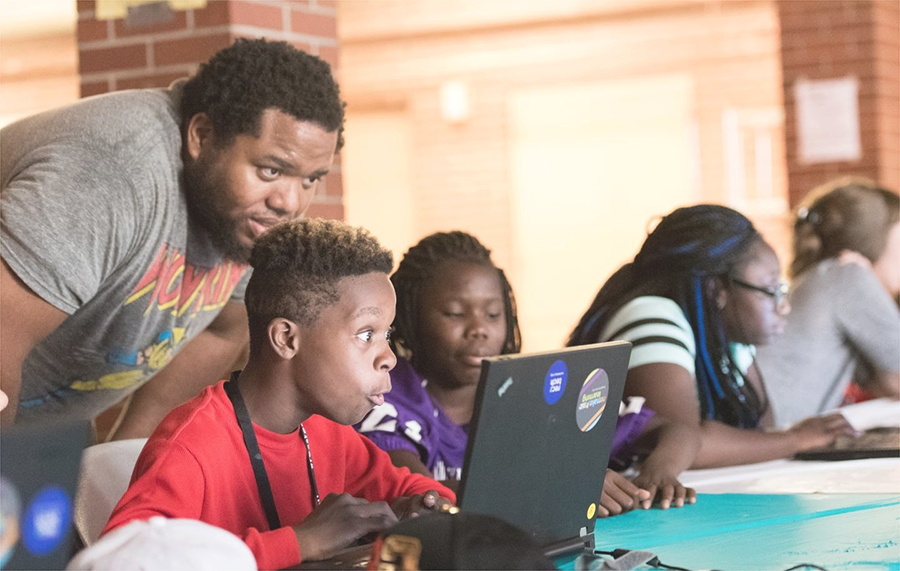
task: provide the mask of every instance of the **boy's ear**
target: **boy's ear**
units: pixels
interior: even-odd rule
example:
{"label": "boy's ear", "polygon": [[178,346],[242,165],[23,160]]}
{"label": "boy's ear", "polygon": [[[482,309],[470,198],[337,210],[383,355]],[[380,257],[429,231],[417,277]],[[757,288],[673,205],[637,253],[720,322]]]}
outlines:
{"label": "boy's ear", "polygon": [[193,160],[197,160],[203,148],[212,146],[214,142],[214,136],[212,123],[206,113],[201,112],[194,115],[189,121],[186,131],[186,150]]}
{"label": "boy's ear", "polygon": [[300,344],[300,327],[292,321],[285,318],[275,318],[268,324],[267,331],[268,340],[273,351],[282,359],[289,360],[293,358],[299,350]]}

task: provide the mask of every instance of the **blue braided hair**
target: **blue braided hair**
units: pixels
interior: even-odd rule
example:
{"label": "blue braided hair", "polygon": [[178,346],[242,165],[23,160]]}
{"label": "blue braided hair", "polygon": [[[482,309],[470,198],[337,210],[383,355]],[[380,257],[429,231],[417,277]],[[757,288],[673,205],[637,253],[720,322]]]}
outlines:
{"label": "blue braided hair", "polygon": [[702,419],[715,419],[740,428],[758,428],[763,406],[760,396],[744,379],[734,361],[719,309],[705,290],[710,278],[730,276],[745,260],[751,246],[762,238],[749,219],[736,211],[722,206],[705,204],[677,209],[663,218],[649,235],[633,261],[624,265],[611,276],[598,292],[592,303],[570,335],[567,345],[574,346],[597,342],[607,323],[623,305],[638,297],[652,295],[670,298],[681,307],[693,331],[696,348],[695,372]]}

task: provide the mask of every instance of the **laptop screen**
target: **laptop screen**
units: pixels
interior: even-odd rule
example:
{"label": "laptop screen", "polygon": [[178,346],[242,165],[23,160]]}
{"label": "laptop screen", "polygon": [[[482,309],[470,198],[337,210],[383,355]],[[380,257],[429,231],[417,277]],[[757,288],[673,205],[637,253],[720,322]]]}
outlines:
{"label": "laptop screen", "polygon": [[0,434],[0,569],[64,569],[72,552],[74,500],[83,448],[89,443],[90,433],[90,421],[73,421],[36,425],[27,425],[4,428]]}
{"label": "laptop screen", "polygon": [[544,545],[579,537],[581,531],[591,534],[609,458],[631,350],[630,342],[616,342],[584,346],[537,354],[503,356],[485,360],[476,399],[459,496],[460,510],[499,517],[523,529]]}

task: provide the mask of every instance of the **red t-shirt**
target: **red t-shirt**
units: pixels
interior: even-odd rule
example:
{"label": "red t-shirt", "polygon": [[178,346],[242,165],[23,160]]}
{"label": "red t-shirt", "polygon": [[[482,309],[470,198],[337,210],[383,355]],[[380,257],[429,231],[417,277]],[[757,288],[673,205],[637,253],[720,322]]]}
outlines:
{"label": "red t-shirt", "polygon": [[[270,531],[247,452],[233,409],[221,382],[169,413],[153,433],[139,457],[128,489],[113,511],[103,534],[134,520],[146,520],[153,516],[196,519],[230,531],[243,539],[254,554],[260,569],[277,569],[300,564],[302,557],[294,532],[289,526],[302,522],[314,508],[307,468],[306,450],[298,430],[288,434],[277,434],[253,424],[283,528]],[[432,480],[393,466],[388,455],[352,429],[313,415],[304,424],[309,440],[320,498],[332,493],[346,493],[372,501],[392,501],[397,498],[434,490],[455,501],[454,493]]]}

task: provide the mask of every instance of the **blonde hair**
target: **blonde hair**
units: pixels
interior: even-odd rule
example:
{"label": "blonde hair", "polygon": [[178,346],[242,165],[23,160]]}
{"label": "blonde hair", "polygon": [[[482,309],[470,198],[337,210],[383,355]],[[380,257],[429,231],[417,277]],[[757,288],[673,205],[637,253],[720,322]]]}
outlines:
{"label": "blonde hair", "polygon": [[900,195],[878,186],[874,181],[859,177],[845,177],[831,181],[813,189],[798,206],[794,223],[793,240],[793,260],[790,267],[790,276],[796,277],[823,259],[835,257],[845,250],[855,251],[874,262],[881,256],[885,248],[889,231],[900,219]]}

